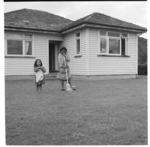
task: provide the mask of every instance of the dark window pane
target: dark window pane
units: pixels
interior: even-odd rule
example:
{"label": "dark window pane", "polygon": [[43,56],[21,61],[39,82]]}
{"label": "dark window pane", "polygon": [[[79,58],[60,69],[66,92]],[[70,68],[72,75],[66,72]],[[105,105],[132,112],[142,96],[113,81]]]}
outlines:
{"label": "dark window pane", "polygon": [[7,43],[7,54],[21,55],[23,54],[22,43],[22,41],[12,40],[8,40]]}
{"label": "dark window pane", "polygon": [[80,39],[78,39],[76,43],[77,43],[77,54],[80,54]]}
{"label": "dark window pane", "polygon": [[120,40],[113,39],[109,39],[109,53],[112,54],[120,54]]}
{"label": "dark window pane", "polygon": [[128,37],[128,35],[126,34],[122,34],[123,37]]}
{"label": "dark window pane", "polygon": [[80,33],[78,33],[77,32],[76,37],[80,37]]}
{"label": "dark window pane", "polygon": [[102,53],[106,53],[106,38],[101,38],[100,41],[100,52]]}
{"label": "dark window pane", "polygon": [[25,44],[25,54],[28,55],[32,55],[32,42],[30,41],[26,41]]}
{"label": "dark window pane", "polygon": [[125,39],[123,39],[121,40],[122,46],[122,55],[125,55]]}
{"label": "dark window pane", "polygon": [[32,39],[32,35],[25,35],[25,39]]}
{"label": "dark window pane", "polygon": [[100,34],[102,36],[106,36],[106,31],[102,31],[101,29]]}
{"label": "dark window pane", "polygon": [[120,37],[120,34],[118,33],[112,32],[108,32],[108,36],[116,37]]}

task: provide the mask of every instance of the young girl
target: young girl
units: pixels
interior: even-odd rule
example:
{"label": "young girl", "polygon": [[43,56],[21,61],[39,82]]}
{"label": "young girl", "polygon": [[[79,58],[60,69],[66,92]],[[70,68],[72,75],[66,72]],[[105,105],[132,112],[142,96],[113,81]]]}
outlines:
{"label": "young girl", "polygon": [[65,91],[64,82],[65,80],[66,82],[66,70],[67,72],[68,78],[68,82],[70,85],[73,91],[74,90],[76,89],[72,87],[76,87],[74,86],[72,86],[71,82],[71,78],[69,65],[68,62],[70,62],[70,58],[68,54],[67,53],[67,49],[66,47],[62,47],[60,50],[60,54],[58,56],[59,70],[59,74],[58,72],[57,78],[61,80],[60,81],[62,88],[62,89],[60,90]]}
{"label": "young girl", "polygon": [[44,68],[41,60],[39,59],[37,59],[34,64],[35,79],[35,81],[37,93],[41,93],[42,89],[42,84],[45,84],[45,80],[44,73],[46,72],[45,68]]}

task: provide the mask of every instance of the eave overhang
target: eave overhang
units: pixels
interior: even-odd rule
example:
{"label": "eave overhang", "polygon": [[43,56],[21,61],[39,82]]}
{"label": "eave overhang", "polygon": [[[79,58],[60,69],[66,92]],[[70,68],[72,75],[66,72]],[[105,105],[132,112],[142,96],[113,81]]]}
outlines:
{"label": "eave overhang", "polygon": [[25,32],[38,33],[51,34],[61,35],[60,31],[53,30],[43,29],[29,28],[17,27],[9,26],[5,26],[4,30],[5,29],[7,31],[18,31]]}
{"label": "eave overhang", "polygon": [[17,31],[28,32],[39,33],[50,34],[54,34],[59,35],[68,33],[74,31],[78,30],[85,27],[97,28],[102,29],[115,30],[122,31],[131,32],[139,34],[147,32],[147,29],[144,30],[143,28],[143,30],[130,28],[120,27],[114,26],[102,25],[90,23],[83,23],[78,25],[77,25],[73,27],[69,28],[65,30],[51,30],[45,29],[29,28],[18,27],[10,26],[5,26],[5,30],[8,31],[6,30],[13,31]]}
{"label": "eave overhang", "polygon": [[143,30],[141,29],[142,30],[138,29],[129,28],[114,26],[110,26],[106,25],[108,26],[104,25],[89,23],[83,23],[81,24],[71,28],[65,29],[67,30],[62,30],[61,34],[62,33],[63,34],[68,33],[72,31],[74,31],[80,29],[84,27],[89,27],[94,28],[105,29],[114,30],[123,31],[137,33],[143,33],[147,32],[147,29],[144,30],[143,28]]}

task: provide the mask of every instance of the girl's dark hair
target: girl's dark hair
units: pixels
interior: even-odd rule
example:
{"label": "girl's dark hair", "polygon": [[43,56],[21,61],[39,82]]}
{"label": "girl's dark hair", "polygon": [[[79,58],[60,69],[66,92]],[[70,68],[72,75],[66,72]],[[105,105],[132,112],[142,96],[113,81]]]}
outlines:
{"label": "girl's dark hair", "polygon": [[60,50],[60,53],[63,49],[64,50],[67,52],[67,48],[66,47],[62,47]]}
{"label": "girl's dark hair", "polygon": [[43,65],[41,60],[40,59],[36,59],[35,64],[34,62],[34,67],[37,67],[37,61],[39,60],[41,63],[41,67]]}

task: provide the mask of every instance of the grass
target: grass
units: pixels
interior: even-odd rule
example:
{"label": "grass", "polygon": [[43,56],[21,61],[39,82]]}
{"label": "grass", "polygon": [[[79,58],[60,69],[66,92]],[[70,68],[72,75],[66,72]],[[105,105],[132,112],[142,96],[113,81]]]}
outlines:
{"label": "grass", "polygon": [[60,85],[59,81],[46,81],[46,83],[43,87],[43,93],[38,95],[35,90],[35,86],[33,81],[24,80],[16,81],[6,80],[6,95],[5,93],[6,101],[6,144],[9,145],[147,145],[147,78],[142,78],[140,79],[112,80],[98,81],[73,81],[73,84],[77,86],[77,90],[72,92],[60,91]]}

